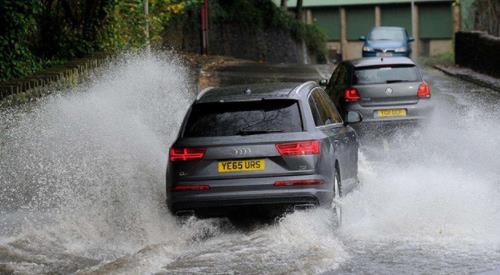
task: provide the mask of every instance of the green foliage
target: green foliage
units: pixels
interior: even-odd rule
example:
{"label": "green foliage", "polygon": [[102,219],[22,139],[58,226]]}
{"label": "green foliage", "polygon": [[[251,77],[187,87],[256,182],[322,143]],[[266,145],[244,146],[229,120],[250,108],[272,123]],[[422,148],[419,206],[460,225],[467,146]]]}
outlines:
{"label": "green foliage", "polygon": [[76,57],[82,57],[98,51],[104,51],[111,52],[126,49],[142,48],[148,42],[145,30],[146,22],[149,22],[150,41],[153,45],[160,45],[163,31],[173,17],[199,6],[202,0],[148,0],[150,12],[147,18],[144,13],[144,0],[22,0],[0,0],[0,56],[0,80],[7,80],[31,74],[44,67],[63,62]]}
{"label": "green foliage", "polygon": [[[0,0],[0,63],[0,80],[7,80],[28,75],[47,66],[58,64],[76,57],[82,57],[98,51],[111,52],[124,49],[143,48],[148,41],[145,29],[146,23],[149,23],[149,41],[153,46],[160,46],[167,32],[172,29],[171,25],[183,25],[176,30],[198,32],[199,22],[193,22],[185,18],[199,19],[199,8],[203,0],[149,0],[149,17],[144,15],[144,0],[4,0]],[[276,28],[290,31],[297,40],[304,40],[309,48],[322,53],[326,41],[324,36],[315,26],[299,23],[294,18],[277,7],[269,0],[209,0],[211,24],[228,23],[235,23],[249,30]]]}
{"label": "green foliage", "polygon": [[20,76],[26,75],[32,73],[41,67],[41,60],[32,53],[33,46],[37,29],[36,17],[41,11],[42,6],[38,0],[24,1],[16,1],[0,0],[0,28],[0,80],[5,80]]}
{"label": "green foliage", "polygon": [[144,4],[143,0],[130,0],[126,1],[114,0],[106,9],[107,14],[109,15],[105,23],[105,26],[99,35],[98,43],[102,49],[109,51],[113,51],[121,49],[140,48],[145,46],[148,41],[145,30],[146,23],[149,22],[149,42],[154,46],[159,46],[161,43],[163,30],[168,24],[173,16],[184,13],[187,9],[200,4],[201,0],[189,0],[185,1],[177,0],[149,0],[149,15],[147,18],[144,13]]}
{"label": "green foliage", "polygon": [[104,28],[99,32],[98,41],[100,48],[106,51],[113,51],[119,49],[134,48],[143,47],[146,43],[146,38],[144,30],[146,22],[146,19],[144,15],[143,2],[139,0],[135,1],[125,1],[115,0],[105,9],[108,16],[104,24]]}

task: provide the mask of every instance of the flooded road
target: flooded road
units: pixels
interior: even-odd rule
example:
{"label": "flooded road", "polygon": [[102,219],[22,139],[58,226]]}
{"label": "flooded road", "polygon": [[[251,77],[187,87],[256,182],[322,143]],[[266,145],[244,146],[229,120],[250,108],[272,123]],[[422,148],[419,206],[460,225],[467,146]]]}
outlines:
{"label": "flooded road", "polygon": [[[190,72],[172,55],[123,57],[105,68],[102,74],[67,93],[56,94],[34,104],[0,110],[0,273],[161,274],[189,274],[193,273],[240,274],[322,274],[469,274],[493,270],[500,265],[500,130],[498,124],[500,96],[495,92],[448,77],[434,70],[425,71],[437,108],[431,120],[420,128],[395,132],[390,137],[363,137],[360,152],[360,188],[342,199],[345,220],[341,228],[334,228],[333,212],[323,209],[297,212],[272,223],[259,221],[235,224],[225,219],[188,220],[185,224],[178,224],[165,207],[164,181],[167,152],[189,103],[194,99],[196,79],[190,79]],[[203,74],[209,84],[244,82],[321,78],[329,73],[330,67],[248,64]]]}

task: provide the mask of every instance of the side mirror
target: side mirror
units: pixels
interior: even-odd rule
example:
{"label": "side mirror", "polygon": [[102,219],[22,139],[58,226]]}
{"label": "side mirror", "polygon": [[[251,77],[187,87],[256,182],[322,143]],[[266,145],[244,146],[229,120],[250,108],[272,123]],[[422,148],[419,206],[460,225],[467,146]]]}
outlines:
{"label": "side mirror", "polygon": [[364,36],[360,36],[359,39],[361,41],[366,41],[366,37]]}
{"label": "side mirror", "polygon": [[346,120],[346,124],[354,124],[358,123],[362,121],[362,117],[360,113],[355,111],[350,111],[347,113]]}
{"label": "side mirror", "polygon": [[407,41],[412,42],[416,40],[412,37],[411,37],[407,39],[409,40]]}
{"label": "side mirror", "polygon": [[319,85],[323,87],[324,87],[328,86],[329,82],[328,79],[322,79],[319,81]]}

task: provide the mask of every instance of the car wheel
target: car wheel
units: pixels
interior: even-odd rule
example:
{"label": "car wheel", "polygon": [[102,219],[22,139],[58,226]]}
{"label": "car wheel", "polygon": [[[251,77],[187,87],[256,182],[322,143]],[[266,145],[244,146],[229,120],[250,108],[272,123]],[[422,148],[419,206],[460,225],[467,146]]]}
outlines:
{"label": "car wheel", "polygon": [[339,227],[342,225],[342,207],[339,201],[342,196],[342,187],[340,174],[337,164],[334,170],[334,184],[332,207],[335,216],[334,218],[336,222],[336,226]]}

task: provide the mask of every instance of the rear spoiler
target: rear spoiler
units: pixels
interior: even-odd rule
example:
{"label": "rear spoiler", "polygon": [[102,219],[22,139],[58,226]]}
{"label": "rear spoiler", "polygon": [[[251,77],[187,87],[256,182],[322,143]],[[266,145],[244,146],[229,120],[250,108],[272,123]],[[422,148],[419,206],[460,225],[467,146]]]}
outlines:
{"label": "rear spoiler", "polygon": [[214,88],[215,87],[210,87],[212,86],[205,88],[199,92],[196,98],[196,100],[198,100],[206,93]]}

